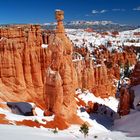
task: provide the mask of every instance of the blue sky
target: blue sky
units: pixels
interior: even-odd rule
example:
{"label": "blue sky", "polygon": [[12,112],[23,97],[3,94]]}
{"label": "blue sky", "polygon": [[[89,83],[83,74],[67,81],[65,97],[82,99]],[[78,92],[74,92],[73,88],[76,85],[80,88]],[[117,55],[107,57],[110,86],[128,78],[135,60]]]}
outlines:
{"label": "blue sky", "polygon": [[140,25],[140,0],[0,0],[0,24],[13,23],[40,23],[53,22],[55,21],[54,17],[54,13],[55,9],[61,9],[65,11],[65,21],[80,20],[88,20],[92,21],[97,20],[110,20],[114,22],[125,24],[127,24]]}

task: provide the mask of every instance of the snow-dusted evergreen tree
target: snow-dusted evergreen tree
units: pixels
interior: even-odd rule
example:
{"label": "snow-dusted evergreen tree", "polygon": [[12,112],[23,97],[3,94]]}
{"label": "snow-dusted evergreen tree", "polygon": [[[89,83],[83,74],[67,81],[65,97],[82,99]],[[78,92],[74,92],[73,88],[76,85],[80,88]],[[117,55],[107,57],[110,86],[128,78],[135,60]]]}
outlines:
{"label": "snow-dusted evergreen tree", "polygon": [[88,137],[89,128],[87,124],[85,123],[83,124],[82,124],[79,131],[83,134],[84,134],[85,139],[87,135]]}

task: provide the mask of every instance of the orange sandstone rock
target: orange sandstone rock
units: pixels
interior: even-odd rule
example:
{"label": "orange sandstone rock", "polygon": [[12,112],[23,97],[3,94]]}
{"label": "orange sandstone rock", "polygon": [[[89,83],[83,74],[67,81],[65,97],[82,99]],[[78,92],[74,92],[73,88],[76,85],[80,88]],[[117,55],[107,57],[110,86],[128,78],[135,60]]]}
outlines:
{"label": "orange sandstone rock", "polygon": [[119,108],[118,112],[120,116],[121,114],[121,116],[129,114],[130,110],[130,97],[129,90],[127,88],[123,87],[122,87],[120,91],[120,99]]}
{"label": "orange sandstone rock", "polygon": [[[46,73],[45,90],[44,94],[45,96],[47,105],[49,110],[53,112],[58,116],[62,116],[67,119],[72,118],[70,117],[74,115],[72,114],[76,114],[76,102],[74,98],[75,91],[73,83],[73,69],[74,69],[72,61],[72,45],[69,39],[65,36],[64,32],[64,28],[62,23],[63,17],[63,12],[61,11],[56,11],[56,18],[58,22],[56,33],[55,35],[50,36],[49,41],[49,45],[48,49],[49,49],[51,53],[51,57],[50,68],[48,68]],[[58,23],[61,22],[61,24]]]}
{"label": "orange sandstone rock", "polygon": [[136,85],[140,84],[140,62],[137,62],[137,64],[135,66],[130,78],[131,80],[131,85]]}

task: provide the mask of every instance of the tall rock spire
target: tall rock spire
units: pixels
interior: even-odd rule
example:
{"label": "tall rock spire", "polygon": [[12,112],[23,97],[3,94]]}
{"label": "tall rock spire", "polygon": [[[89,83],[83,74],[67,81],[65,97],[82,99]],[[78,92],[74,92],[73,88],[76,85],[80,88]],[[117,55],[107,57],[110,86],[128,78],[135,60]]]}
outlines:
{"label": "tall rock spire", "polygon": [[64,25],[63,27],[64,12],[58,9],[55,13],[57,22],[58,22],[56,29],[55,34],[50,36],[49,39],[48,49],[51,53],[50,68],[46,68],[47,73],[46,74],[46,79],[44,85],[44,95],[46,103],[47,109],[47,111],[53,112],[56,116],[63,116],[66,120],[70,120],[72,117],[76,115],[76,101],[74,97],[75,97],[75,89],[73,83],[73,79],[74,69],[72,59],[73,47],[71,42],[65,34]]}
{"label": "tall rock spire", "polygon": [[57,21],[56,32],[57,33],[64,33],[65,32],[63,23],[64,15],[64,11],[60,10],[56,10],[55,13],[55,17]]}

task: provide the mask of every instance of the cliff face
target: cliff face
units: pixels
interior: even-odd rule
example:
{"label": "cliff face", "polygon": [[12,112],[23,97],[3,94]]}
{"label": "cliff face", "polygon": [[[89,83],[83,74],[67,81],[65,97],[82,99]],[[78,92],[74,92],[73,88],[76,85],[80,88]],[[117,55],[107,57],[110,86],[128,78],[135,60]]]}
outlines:
{"label": "cliff face", "polygon": [[121,114],[121,116],[129,114],[130,110],[130,96],[128,88],[124,87],[122,87],[120,91],[120,100],[119,109],[118,112],[120,116]]}
{"label": "cliff face", "polygon": [[140,63],[139,60],[135,66],[130,78],[131,80],[131,85],[135,85],[133,86],[140,84]]}
{"label": "cliff face", "polygon": [[41,49],[42,40],[41,29],[40,31],[40,26],[34,25],[28,25],[30,26],[2,28],[0,30],[0,77],[0,81],[2,86],[1,90],[6,87],[8,93],[3,93],[5,94],[0,96],[2,100],[11,101],[21,101],[34,99],[35,100],[40,96],[41,101],[43,97],[42,95],[43,87],[42,69],[43,69],[41,58],[42,60],[41,53],[45,53],[45,50]]}
{"label": "cliff face", "polygon": [[74,62],[75,72],[75,79],[76,79],[74,84],[76,88],[80,88],[79,87],[83,89],[87,89],[93,92],[95,96],[99,96],[103,98],[106,98],[110,96],[115,96],[116,88],[114,87],[114,83],[113,79],[114,77],[109,76],[107,68],[104,63],[105,62],[100,62],[102,63],[95,66],[94,67],[93,62],[90,58],[89,61],[85,60],[81,61],[78,61]]}
{"label": "cliff face", "polygon": [[[75,55],[74,64],[74,65],[76,72],[76,76],[75,76],[77,80],[75,85],[76,85],[77,89],[79,87],[91,90],[96,96],[99,96],[103,98],[106,98],[110,96],[115,96],[116,90],[115,83],[115,79],[119,80],[120,78],[120,67],[123,67],[127,65],[131,66],[136,64],[136,56],[134,52],[133,48],[124,48],[124,51],[119,53],[116,51],[112,53],[110,52],[102,45],[103,46],[99,46],[99,48],[95,48],[94,52],[91,54],[87,54],[89,53],[87,49],[83,48],[77,48],[77,46],[74,50],[78,55],[79,56]],[[95,63],[91,56],[89,55],[94,55],[95,59],[96,57]],[[84,60],[80,58],[80,57],[84,56]]]}
{"label": "cliff face", "polygon": [[[106,63],[108,69],[108,65],[112,67],[115,67],[113,66],[117,64],[120,65],[124,65],[129,62],[130,65],[135,65],[137,61],[136,58],[136,56],[133,45],[132,47],[123,47],[123,52],[119,52],[116,50],[115,50],[111,52],[103,45],[99,46],[97,49],[96,47],[92,53],[96,59],[96,61],[99,61],[104,59]],[[85,57],[88,51],[86,48],[79,48],[75,47],[74,50],[74,51],[79,53],[80,54]]]}
{"label": "cliff face", "polygon": [[[76,103],[74,98],[75,90],[73,85],[74,69],[72,61],[72,45],[71,43],[65,34],[63,24],[61,17],[63,20],[63,11],[56,11],[56,18],[58,22],[57,28],[55,32],[48,33],[44,35],[39,26],[35,25],[23,26],[15,27],[1,28],[0,33],[0,78],[1,92],[0,99],[4,101],[27,101],[36,102],[36,104],[41,106],[46,109],[58,115],[65,116],[63,117],[68,118],[72,115],[76,113]],[[41,45],[46,42],[48,47],[43,49]]]}

